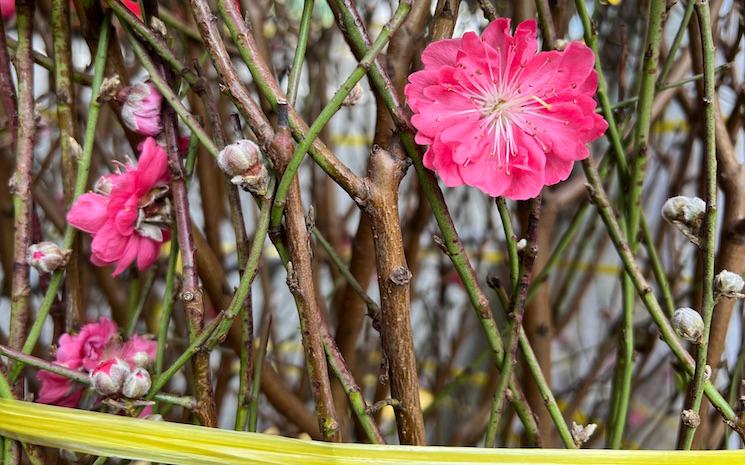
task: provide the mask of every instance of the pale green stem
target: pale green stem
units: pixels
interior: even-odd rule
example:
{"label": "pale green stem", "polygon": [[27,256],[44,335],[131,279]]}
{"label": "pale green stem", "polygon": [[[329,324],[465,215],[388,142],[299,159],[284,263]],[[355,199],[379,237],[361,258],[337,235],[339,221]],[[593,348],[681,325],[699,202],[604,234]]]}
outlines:
{"label": "pale green stem", "polygon": [[[702,227],[702,296],[700,312],[704,322],[704,331],[697,349],[695,372],[690,388],[692,395],[691,403],[685,407],[694,411],[698,415],[700,411],[706,381],[706,366],[711,323],[714,305],[714,274],[716,253],[717,191],[717,174],[715,114],[716,84],[714,70],[716,50],[714,45],[709,5],[708,0],[696,0],[695,9],[700,30],[703,59],[704,83],[702,101],[704,116],[704,158],[703,156],[704,190],[703,197],[706,203],[706,210]],[[690,424],[685,424],[682,446],[683,450],[690,450],[698,424],[694,422]]]}
{"label": "pale green stem", "polygon": [[[110,15],[106,15],[101,28],[96,54],[94,60],[94,72],[91,96],[88,112],[88,118],[84,136],[82,155],[78,161],[77,174],[73,199],[77,199],[86,190],[96,134],[96,128],[101,107],[98,97],[104,75],[110,30]],[[22,349],[23,353],[30,354],[38,341],[42,329],[58,291],[63,278],[64,270],[58,270],[53,273],[41,304],[37,312],[35,321],[29,332]],[[63,249],[70,249],[73,245],[77,231],[69,223],[65,230],[63,242]],[[23,363],[16,363],[10,371],[9,378],[12,382],[17,379],[23,367]]]}

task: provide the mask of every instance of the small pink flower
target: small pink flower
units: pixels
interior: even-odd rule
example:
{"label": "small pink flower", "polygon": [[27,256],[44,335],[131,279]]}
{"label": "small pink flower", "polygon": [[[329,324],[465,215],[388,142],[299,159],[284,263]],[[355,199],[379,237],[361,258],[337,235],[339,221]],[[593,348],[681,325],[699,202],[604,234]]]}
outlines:
{"label": "small pink flower", "polygon": [[601,136],[607,127],[605,120],[595,112],[596,103],[593,97],[597,84],[593,52],[580,42],[571,42],[564,51],[537,52],[536,23],[532,19],[521,23],[512,36],[509,19],[499,18],[489,24],[480,37],[471,31],[461,38],[435,41],[425,49],[422,56],[424,69],[411,75],[405,90],[408,103],[414,114],[411,121],[417,130],[416,143],[429,146],[423,160],[424,165],[438,174],[447,186],[472,185],[492,196],[503,196],[514,199],[529,199],[539,194],[543,186],[555,184],[569,177],[575,161],[589,157],[588,143]]}
{"label": "small pink flower", "polygon": [[167,157],[163,148],[153,138],[148,137],[143,144],[138,166],[128,163],[124,172],[110,175],[97,184],[106,187],[99,192],[86,193],[80,196],[67,214],[67,221],[75,227],[93,235],[91,262],[98,266],[117,265],[112,275],[118,276],[130,265],[136,261],[138,269],[142,271],[152,265],[157,258],[163,242],[169,239],[170,205],[168,198],[168,178]]}
{"label": "small pink flower", "polygon": [[113,349],[118,343],[116,323],[105,317],[101,317],[97,323],[90,323],[83,326],[78,334],[72,335],[65,333],[60,336],[56,356],[56,362],[61,363],[70,368],[75,369],[82,368],[89,371],[95,368],[106,356],[107,352]]}
{"label": "small pink flower", "polygon": [[146,136],[156,136],[162,131],[161,118],[161,106],[163,98],[155,86],[149,82],[142,82],[125,88],[120,91],[119,98],[124,101],[121,112],[123,122],[132,130]]}
{"label": "small pink flower", "polygon": [[125,380],[130,375],[130,367],[128,363],[118,358],[110,358],[97,365],[90,373],[91,386],[99,394],[105,396],[109,396],[119,392]]}
{"label": "small pink flower", "polygon": [[15,4],[15,0],[0,0],[0,13],[3,19],[7,19],[11,17],[15,14],[16,7]]}

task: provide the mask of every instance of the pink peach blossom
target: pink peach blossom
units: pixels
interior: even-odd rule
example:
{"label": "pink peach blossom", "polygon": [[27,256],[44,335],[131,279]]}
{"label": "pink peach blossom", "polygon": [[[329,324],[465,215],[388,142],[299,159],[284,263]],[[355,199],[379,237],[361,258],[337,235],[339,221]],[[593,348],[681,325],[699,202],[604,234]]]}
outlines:
{"label": "pink peach blossom", "polygon": [[529,199],[539,194],[543,186],[555,184],[569,177],[575,161],[585,159],[590,155],[587,144],[602,135],[607,127],[605,120],[595,112],[596,103],[593,97],[597,84],[593,52],[581,42],[571,42],[564,51],[538,52],[535,20],[524,21],[510,34],[510,19],[498,18],[488,25],[480,37],[471,31],[461,38],[435,41],[425,49],[422,56],[424,69],[412,74],[405,89],[408,104],[414,113],[411,122],[417,130],[416,143],[430,146],[424,155],[423,164],[438,174],[447,186],[467,185],[476,187],[491,196],[503,196],[514,199]]}
{"label": "pink peach blossom", "polygon": [[111,350],[118,343],[117,336],[117,324],[106,317],[101,317],[98,322],[84,325],[78,334],[72,335],[65,333],[60,336],[56,356],[56,362],[62,363],[69,368],[75,369],[82,368],[89,371],[96,367],[105,357],[107,352]]}
{"label": "pink peach blossom", "polygon": [[[101,317],[98,322],[84,325],[77,334],[62,334],[59,339],[54,364],[91,374],[103,371],[107,377],[111,367],[119,359],[132,370],[140,369],[144,366],[143,359],[154,360],[157,346],[155,342],[139,335],[133,335],[125,344],[120,340],[116,323],[105,317]],[[37,376],[41,384],[37,401],[41,403],[52,404],[69,407],[76,407],[82,397],[83,386],[63,376],[45,371],[38,371]]]}
{"label": "pink peach blossom", "polygon": [[149,82],[142,82],[125,88],[120,91],[120,98],[123,102],[121,113],[123,122],[132,130],[146,136],[156,136],[162,131],[161,118],[161,108],[163,97],[154,85]]}
{"label": "pink peach blossom", "polygon": [[93,236],[91,262],[98,266],[116,264],[113,276],[119,275],[135,261],[140,272],[152,265],[156,260],[163,242],[169,239],[170,205],[167,195],[169,178],[166,152],[153,138],[148,137],[143,144],[138,165],[127,164],[124,171],[102,178],[97,184],[97,192],[87,193],[80,196],[67,214],[68,223]]}
{"label": "pink peach blossom", "polygon": [[15,4],[15,0],[0,0],[0,13],[3,19],[9,18],[15,15],[16,8]]}

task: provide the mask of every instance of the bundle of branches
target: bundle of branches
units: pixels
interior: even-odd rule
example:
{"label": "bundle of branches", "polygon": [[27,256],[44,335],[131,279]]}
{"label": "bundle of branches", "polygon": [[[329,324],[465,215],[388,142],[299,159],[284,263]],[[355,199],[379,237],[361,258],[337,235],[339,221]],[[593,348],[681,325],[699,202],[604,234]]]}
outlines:
{"label": "bundle of branches", "polygon": [[[743,169],[743,8],[739,3],[719,1],[479,1],[147,0],[19,0],[0,3],[0,124],[0,257],[0,397],[118,415],[340,442],[505,446],[714,449],[740,447],[744,431],[742,315],[735,311],[745,283],[745,173]],[[5,464],[85,461],[85,457],[17,441],[10,432],[2,447]]]}

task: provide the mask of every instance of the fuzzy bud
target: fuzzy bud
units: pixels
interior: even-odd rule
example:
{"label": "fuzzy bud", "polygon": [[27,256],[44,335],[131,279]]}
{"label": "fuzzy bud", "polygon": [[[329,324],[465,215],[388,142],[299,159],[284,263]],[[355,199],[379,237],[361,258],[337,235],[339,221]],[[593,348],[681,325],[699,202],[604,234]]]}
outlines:
{"label": "fuzzy bud", "polygon": [[269,174],[262,157],[261,152],[257,144],[249,140],[242,139],[224,147],[220,152],[218,156],[218,164],[222,171],[231,177],[231,182],[236,185],[257,195],[264,196],[267,192],[269,181]]}
{"label": "fuzzy bud", "polygon": [[683,307],[676,310],[673,315],[672,320],[672,325],[676,333],[682,338],[696,344],[700,342],[704,329],[704,322],[700,314],[691,308],[687,307]]}
{"label": "fuzzy bud", "polygon": [[662,215],[664,219],[679,228],[694,244],[699,245],[700,241],[700,231],[706,208],[706,204],[701,198],[695,197],[676,196],[669,199],[663,204],[662,211]]}
{"label": "fuzzy bud", "polygon": [[360,102],[363,94],[363,88],[360,82],[357,82],[343,101],[342,105],[349,107],[353,106]]}
{"label": "fuzzy bud", "polygon": [[56,243],[45,241],[40,243],[29,245],[27,259],[29,264],[35,268],[41,273],[50,273],[58,269],[66,264],[69,258],[71,251],[67,250],[62,250]]}
{"label": "fuzzy bud", "polygon": [[524,238],[523,238],[518,241],[517,240],[516,247],[517,251],[520,252],[524,251],[527,246],[527,240]]}
{"label": "fuzzy bud", "polygon": [[137,368],[128,375],[123,384],[122,389],[122,393],[126,398],[135,399],[143,397],[150,390],[151,384],[151,378],[149,372],[142,368]]}
{"label": "fuzzy bud", "polygon": [[112,358],[100,363],[90,374],[91,385],[98,394],[105,396],[109,396],[118,393],[121,388],[124,381],[130,373],[130,369],[128,364],[119,358]]}
{"label": "fuzzy bud", "polygon": [[572,422],[571,429],[571,433],[574,440],[576,446],[580,447],[584,444],[589,441],[589,440],[597,429],[597,424],[591,423],[587,425],[582,425]]}
{"label": "fuzzy bud", "polygon": [[145,368],[153,362],[153,361],[148,353],[143,351],[135,353],[131,358],[131,362],[136,366],[140,368]]}
{"label": "fuzzy bud", "polygon": [[699,414],[695,411],[691,409],[686,409],[681,412],[681,417],[682,423],[686,426],[692,428],[697,428],[700,424],[700,418]]}
{"label": "fuzzy bud", "polygon": [[129,87],[126,87],[121,90],[118,97],[123,103],[121,113],[123,121],[129,129],[143,135],[150,136],[156,136],[162,131],[161,118],[161,106],[163,97],[152,83],[148,82],[142,82]]}
{"label": "fuzzy bud", "polygon": [[742,291],[745,286],[745,281],[739,274],[731,272],[727,270],[722,270],[715,278],[715,291],[719,296],[730,297],[743,297]]}

